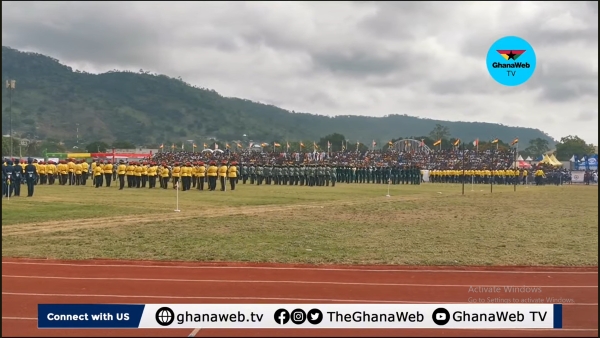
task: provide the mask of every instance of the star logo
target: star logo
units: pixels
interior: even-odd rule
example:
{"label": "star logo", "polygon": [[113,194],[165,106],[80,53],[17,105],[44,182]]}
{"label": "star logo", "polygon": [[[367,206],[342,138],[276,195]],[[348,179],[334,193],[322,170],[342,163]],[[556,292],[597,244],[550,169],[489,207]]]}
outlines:
{"label": "star logo", "polygon": [[516,60],[527,51],[525,50],[497,50],[497,51],[506,61],[511,60],[515,61]]}

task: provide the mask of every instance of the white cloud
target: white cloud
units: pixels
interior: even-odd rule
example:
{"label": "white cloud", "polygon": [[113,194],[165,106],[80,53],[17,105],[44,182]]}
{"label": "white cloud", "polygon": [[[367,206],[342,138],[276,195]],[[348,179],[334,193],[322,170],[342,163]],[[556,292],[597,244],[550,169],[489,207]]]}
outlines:
{"label": "white cloud", "polygon": [[[589,142],[598,143],[598,33],[597,2],[443,3],[400,2],[326,2],[124,2],[120,3],[92,2],[2,2],[2,44],[18,49],[35,51],[52,56],[75,68],[92,72],[102,72],[112,69],[147,70],[185,79],[189,83],[216,90],[222,94],[276,104],[286,109],[329,115],[351,114],[377,116],[405,114],[439,119],[492,122],[538,128],[557,138],[574,133]],[[495,40],[506,35],[521,35],[535,47],[539,65],[531,81],[517,88],[501,87],[487,75],[484,59],[488,48]]]}

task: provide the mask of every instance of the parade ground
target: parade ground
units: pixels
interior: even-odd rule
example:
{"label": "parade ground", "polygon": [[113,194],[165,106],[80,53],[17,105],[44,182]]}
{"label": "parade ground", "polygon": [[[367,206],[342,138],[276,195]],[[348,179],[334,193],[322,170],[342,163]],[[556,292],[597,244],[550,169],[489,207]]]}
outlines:
{"label": "parade ground", "polygon": [[[180,206],[176,207],[176,190],[97,188],[77,186],[37,186],[34,198],[18,197],[2,201],[3,336],[25,335],[32,336],[265,336],[412,336],[416,335],[471,336],[598,336],[598,186],[517,186],[498,186],[466,185],[464,197],[459,184],[395,185],[388,192],[386,185],[340,184],[335,187],[240,186],[234,191],[217,192],[199,191],[178,192]],[[542,292],[534,296],[558,300],[564,304],[564,330],[417,330],[303,330],[192,330],[38,330],[36,324],[38,303],[399,303],[471,303],[470,286],[509,285],[540,287]]]}

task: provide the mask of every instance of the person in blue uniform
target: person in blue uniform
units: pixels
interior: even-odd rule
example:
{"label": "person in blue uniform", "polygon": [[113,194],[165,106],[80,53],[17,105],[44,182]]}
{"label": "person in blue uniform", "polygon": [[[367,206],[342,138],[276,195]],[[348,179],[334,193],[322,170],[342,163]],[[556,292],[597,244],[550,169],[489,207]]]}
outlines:
{"label": "person in blue uniform", "polygon": [[20,197],[21,184],[23,183],[24,174],[24,170],[23,166],[19,165],[13,165],[13,178],[14,184],[10,183],[13,187],[13,195],[17,197]]}
{"label": "person in blue uniform", "polygon": [[15,181],[14,176],[14,172],[15,168],[14,168],[12,160],[8,159],[7,161],[6,159],[6,164],[3,169],[4,177],[6,186],[5,191],[5,197],[9,198],[12,197],[14,190]]}
{"label": "person in blue uniform", "polygon": [[38,176],[36,167],[33,163],[33,159],[32,158],[28,158],[28,163],[25,167],[25,178],[28,192],[27,197],[32,197],[34,193],[34,189]]}

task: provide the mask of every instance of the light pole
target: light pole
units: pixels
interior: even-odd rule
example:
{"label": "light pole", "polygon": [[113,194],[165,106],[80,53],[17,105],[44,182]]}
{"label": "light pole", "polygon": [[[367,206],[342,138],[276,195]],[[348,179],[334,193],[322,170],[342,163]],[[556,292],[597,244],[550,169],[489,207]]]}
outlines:
{"label": "light pole", "polygon": [[79,123],[76,123],[76,142],[78,149],[79,147]]}
{"label": "light pole", "polygon": [[13,140],[12,119],[12,93],[15,88],[16,82],[16,80],[7,80],[6,83],[6,88],[8,89],[9,95],[9,130],[10,136],[9,134],[10,140],[10,156],[12,159],[13,155]]}

